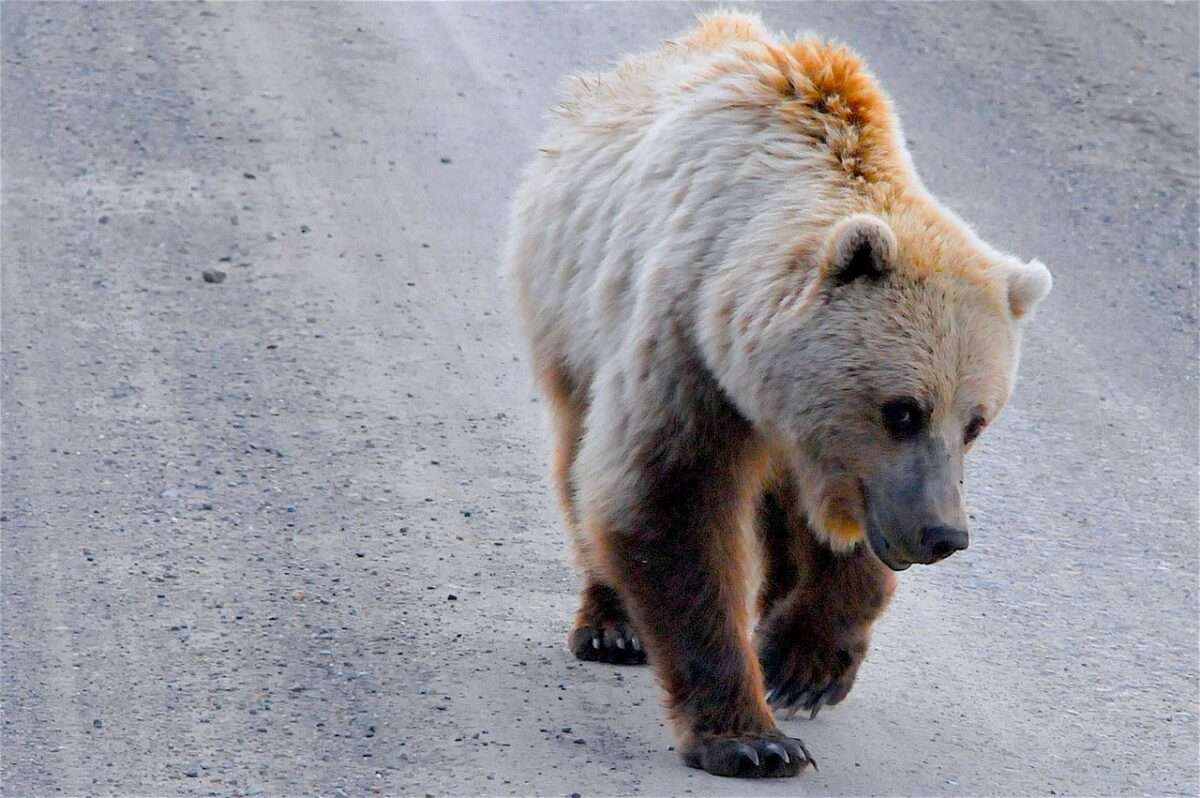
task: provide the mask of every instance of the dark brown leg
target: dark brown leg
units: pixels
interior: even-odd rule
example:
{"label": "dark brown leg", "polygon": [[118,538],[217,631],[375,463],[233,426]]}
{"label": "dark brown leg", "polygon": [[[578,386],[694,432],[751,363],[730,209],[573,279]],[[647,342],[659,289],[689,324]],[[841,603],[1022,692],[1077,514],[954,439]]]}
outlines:
{"label": "dark brown leg", "polygon": [[793,545],[804,545],[794,541],[792,513],[785,503],[793,498],[789,492],[785,494],[782,486],[774,486],[763,495],[758,506],[756,524],[760,539],[760,548],[762,556],[762,583],[759,590],[757,606],[760,619],[767,617],[774,606],[794,589],[799,579],[799,558],[792,550]]}
{"label": "dark brown leg", "polygon": [[758,649],[767,688],[767,699],[773,708],[809,712],[815,717],[823,706],[839,703],[849,693],[869,646],[872,624],[883,613],[895,587],[895,575],[869,552],[865,544],[846,554],[836,554],[814,537],[801,516],[792,487],[784,479],[768,492],[760,504],[758,520],[764,558],[764,583],[759,597],[760,623],[757,632]]}
{"label": "dark brown leg", "polygon": [[[589,466],[604,465],[621,471],[597,490],[599,501],[586,501],[588,531],[609,574],[634,619],[666,695],[685,763],[718,775],[751,777],[795,775],[812,761],[801,743],[780,733],[763,696],[762,675],[749,637],[746,602],[746,547],[740,531],[743,514],[752,512],[762,468],[755,438],[747,423],[720,401],[709,402],[707,418],[686,417],[687,409],[676,409],[664,426],[627,418],[614,438],[632,443],[615,457],[601,453]],[[614,441],[598,434],[597,448],[613,447]],[[590,430],[583,457],[587,462],[593,442]],[[702,388],[691,387],[686,395],[695,396]]]}
{"label": "dark brown leg", "polygon": [[576,561],[584,583],[574,625],[568,637],[568,647],[576,657],[582,660],[624,664],[643,664],[646,660],[645,651],[615,590],[602,582],[598,576],[589,542],[580,534],[576,495],[572,471],[583,433],[586,404],[564,368],[547,369],[541,376],[541,382],[550,403],[553,445],[551,476],[560,504]]}

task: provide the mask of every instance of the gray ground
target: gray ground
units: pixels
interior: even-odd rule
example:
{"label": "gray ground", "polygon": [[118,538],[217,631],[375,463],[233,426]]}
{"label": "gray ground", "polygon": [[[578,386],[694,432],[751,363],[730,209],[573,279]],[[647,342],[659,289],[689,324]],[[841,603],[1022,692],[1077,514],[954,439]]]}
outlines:
{"label": "gray ground", "polygon": [[[1010,409],[974,455],[970,476],[975,532],[971,550],[941,566],[908,571],[851,700],[811,721],[786,722],[823,764],[794,782],[746,784],[687,770],[674,756],[649,671],[577,664],[563,651],[575,585],[545,481],[543,419],[495,272],[508,201],[561,73],[599,66],[687,27],[691,8],[665,5],[3,5],[3,635],[3,794],[229,795],[526,794],[1193,794],[1200,791],[1197,763],[1197,4],[765,7],[772,26],[815,29],[847,39],[867,56],[902,110],[916,161],[930,186],[998,245],[1048,262],[1058,283],[1029,336],[1021,385]],[[203,269],[226,271],[224,283],[204,283]]]}

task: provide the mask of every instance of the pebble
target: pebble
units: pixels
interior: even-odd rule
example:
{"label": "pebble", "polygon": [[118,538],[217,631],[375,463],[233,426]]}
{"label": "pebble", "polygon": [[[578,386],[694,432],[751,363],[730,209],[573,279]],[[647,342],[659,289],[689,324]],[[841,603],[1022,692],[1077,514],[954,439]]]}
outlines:
{"label": "pebble", "polygon": [[223,271],[215,269],[210,269],[202,271],[202,275],[204,282],[213,284],[222,283],[226,278],[226,273]]}

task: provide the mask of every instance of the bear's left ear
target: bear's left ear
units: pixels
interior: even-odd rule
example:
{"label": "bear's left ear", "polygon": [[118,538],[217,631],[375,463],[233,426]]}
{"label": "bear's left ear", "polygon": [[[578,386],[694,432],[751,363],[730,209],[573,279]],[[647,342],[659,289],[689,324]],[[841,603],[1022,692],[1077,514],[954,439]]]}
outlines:
{"label": "bear's left ear", "polygon": [[898,246],[894,233],[884,221],[876,216],[861,213],[849,216],[836,224],[828,235],[821,270],[822,275],[831,285],[840,286],[864,279],[879,279],[894,267]]}
{"label": "bear's left ear", "polygon": [[1035,259],[1025,263],[1013,258],[1005,263],[1004,276],[1010,308],[1013,318],[1019,320],[1027,318],[1035,308],[1049,293],[1053,284],[1052,276],[1044,264]]}

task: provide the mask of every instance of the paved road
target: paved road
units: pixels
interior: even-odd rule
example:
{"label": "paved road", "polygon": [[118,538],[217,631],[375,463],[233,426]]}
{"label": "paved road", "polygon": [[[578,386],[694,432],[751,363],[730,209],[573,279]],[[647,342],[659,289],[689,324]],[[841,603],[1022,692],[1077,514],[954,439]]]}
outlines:
{"label": "paved road", "polygon": [[[917,164],[931,187],[997,244],[1051,264],[1058,284],[1028,337],[1022,382],[1010,410],[973,456],[969,477],[976,535],[969,555],[906,573],[852,699],[811,722],[789,721],[823,765],[795,782],[747,785],[685,769],[673,755],[649,672],[577,663],[563,651],[575,585],[545,481],[543,421],[495,272],[508,200],[561,73],[595,67],[687,27],[692,8],[672,5],[35,5],[3,4],[2,782],[4,795],[708,794],[1197,794],[1198,790],[1197,235],[1197,4],[782,6],[763,9],[772,26],[830,32],[860,48],[897,99]],[[224,283],[205,283],[204,269],[224,270]]]}

